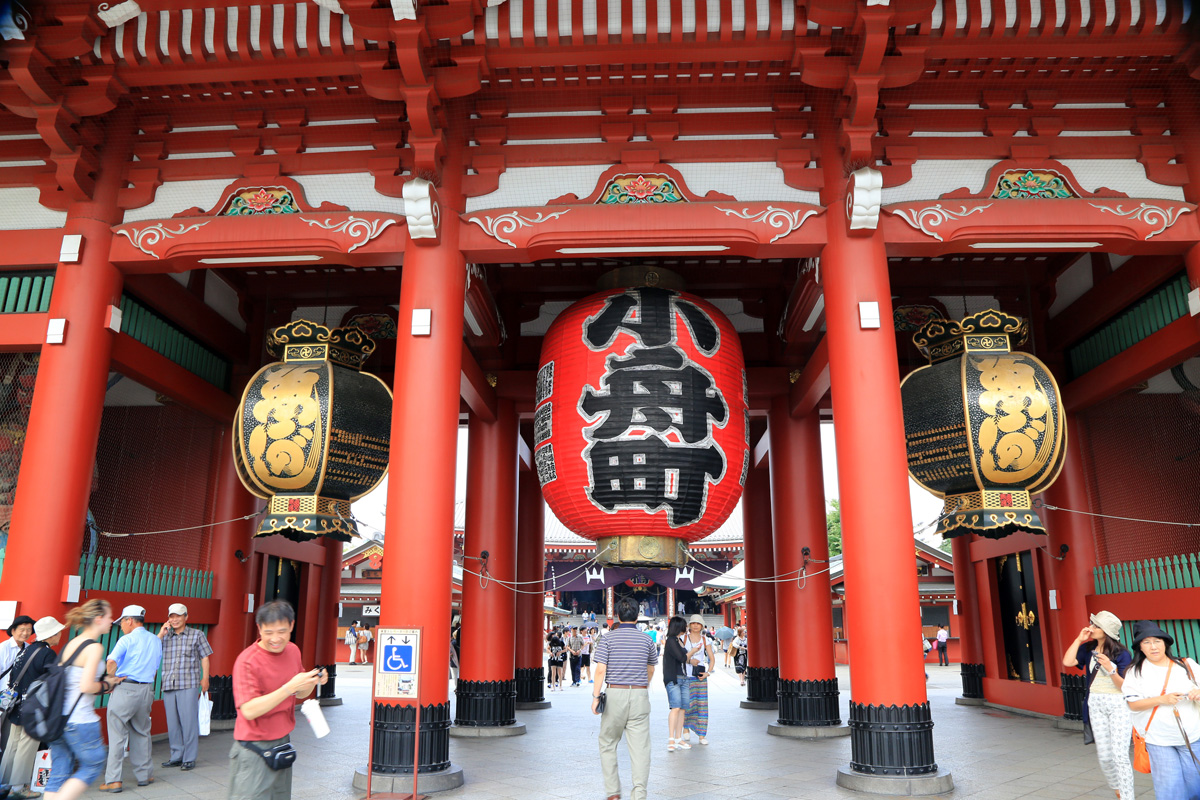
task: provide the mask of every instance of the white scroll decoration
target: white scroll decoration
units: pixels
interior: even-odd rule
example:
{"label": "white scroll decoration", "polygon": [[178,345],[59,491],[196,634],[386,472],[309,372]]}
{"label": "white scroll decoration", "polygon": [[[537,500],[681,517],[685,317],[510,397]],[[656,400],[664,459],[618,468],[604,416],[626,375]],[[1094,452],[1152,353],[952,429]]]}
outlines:
{"label": "white scroll decoration", "polygon": [[468,217],[468,221],[480,226],[487,235],[511,247],[516,248],[515,244],[504,236],[521,228],[543,223],[565,215],[571,209],[567,209],[562,211],[546,214],[539,212],[535,218],[526,217],[515,211],[495,217],[485,215],[482,220],[478,217]]}
{"label": "white scroll decoration", "polygon": [[97,15],[109,28],[114,28],[136,18],[142,11],[136,0],[124,0],[126,1],[110,7],[108,3],[103,3],[98,6]]}
{"label": "white scroll decoration", "polygon": [[412,239],[438,239],[438,229],[440,225],[440,208],[433,185],[427,180],[416,178],[405,183],[402,189],[409,234]]}
{"label": "white scroll decoration", "polygon": [[135,228],[129,229],[120,228],[115,232],[129,239],[136,248],[156,259],[161,257],[150,248],[165,240],[179,237],[196,230],[208,224],[211,220],[207,220],[189,225],[181,223],[178,229],[169,229],[162,223],[139,229]]}
{"label": "white scroll decoration", "polygon": [[940,235],[931,229],[950,219],[957,219],[990,208],[992,204],[987,204],[969,209],[964,205],[956,212],[949,209],[943,208],[941,204],[937,204],[919,210],[905,209],[888,209],[893,213],[899,216],[914,228],[939,241],[945,241]]}
{"label": "white scroll decoration", "polygon": [[750,222],[760,222],[768,225],[773,228],[782,230],[769,241],[773,243],[799,229],[808,218],[820,212],[810,209],[789,210],[772,206],[768,206],[766,210],[756,214],[747,209],[739,211],[735,209],[717,208],[717,210],[731,216],[735,216]]}
{"label": "white scroll decoration", "polygon": [[1125,211],[1121,205],[1111,206],[1094,203],[1089,204],[1101,211],[1140,221],[1152,227],[1158,226],[1145,236],[1145,241],[1163,232],[1174,224],[1182,214],[1192,211],[1188,206],[1170,207],[1162,207],[1142,202],[1138,207]]}
{"label": "white scroll decoration", "polygon": [[863,229],[873,230],[877,229],[882,199],[882,176],[879,171],[869,167],[865,167],[854,171],[851,175],[847,200],[847,216],[850,230]]}
{"label": "white scroll decoration", "polygon": [[348,248],[347,252],[352,252],[356,249],[365,245],[378,236],[388,227],[396,223],[396,219],[380,219],[372,220],[351,216],[338,224],[328,218],[324,222],[310,219],[302,219],[307,224],[337,233],[344,233],[349,237],[359,239]]}

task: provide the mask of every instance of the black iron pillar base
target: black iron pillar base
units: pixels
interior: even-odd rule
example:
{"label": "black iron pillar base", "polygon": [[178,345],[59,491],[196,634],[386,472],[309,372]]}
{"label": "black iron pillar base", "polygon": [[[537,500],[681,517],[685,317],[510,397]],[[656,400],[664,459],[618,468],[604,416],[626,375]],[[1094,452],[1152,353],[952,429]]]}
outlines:
{"label": "black iron pillar base", "polygon": [[1086,675],[1077,675],[1061,673],[1061,689],[1063,697],[1065,711],[1063,717],[1068,720],[1081,720],[1083,703],[1086,690]]}
{"label": "black iron pillar base", "polygon": [[232,676],[212,675],[209,680],[209,697],[213,704],[211,715],[211,721],[236,720],[236,709],[232,689]]}
{"label": "black iron pillar base", "polygon": [[850,702],[849,723],[851,731],[851,770],[857,773],[887,777],[905,777],[937,774],[938,770],[934,757],[932,732],[933,724],[928,703],[906,706],[876,706]]}
{"label": "black iron pillar base", "polygon": [[[375,714],[372,773],[376,775],[411,775],[413,771],[415,706],[394,706],[376,703],[374,707]],[[450,703],[421,706],[419,733],[419,774],[443,772],[451,768],[449,752]]]}
{"label": "black iron pillar base", "polygon": [[544,667],[537,668],[517,668],[515,672],[516,690],[516,702],[522,703],[544,702],[544,684],[545,678]]}
{"label": "black iron pillar base", "polygon": [[455,726],[495,727],[515,724],[516,681],[512,680],[490,681],[475,681],[459,680],[456,685]]}
{"label": "black iron pillar base", "polygon": [[325,670],[328,677],[326,684],[319,687],[318,702],[321,707],[342,705],[343,701],[336,696],[336,664],[329,665],[317,665]]}
{"label": "black iron pillar base", "polygon": [[983,680],[985,676],[985,667],[981,664],[975,664],[961,663],[962,697],[976,699],[984,699]]}
{"label": "black iron pillar base", "polygon": [[839,705],[839,693],[836,679],[820,680],[793,680],[779,679],[778,684],[779,713],[778,722],[781,725],[812,727],[837,726],[841,724]]}
{"label": "black iron pillar base", "polygon": [[776,702],[778,694],[778,667],[748,667],[746,675],[747,695],[747,700],[754,702]]}

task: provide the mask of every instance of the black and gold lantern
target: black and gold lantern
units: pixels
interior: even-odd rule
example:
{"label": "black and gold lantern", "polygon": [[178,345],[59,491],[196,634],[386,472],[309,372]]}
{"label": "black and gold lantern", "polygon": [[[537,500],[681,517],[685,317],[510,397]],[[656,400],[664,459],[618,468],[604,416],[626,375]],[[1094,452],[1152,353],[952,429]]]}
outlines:
{"label": "black and gold lantern", "polygon": [[901,384],[909,471],[914,480],[946,502],[938,532],[947,538],[971,533],[999,539],[1018,531],[1046,532],[1031,502],[1031,495],[1049,488],[1060,471],[1066,449],[1065,415],[1055,380],[1044,364],[1031,355],[1010,350],[1027,339],[1026,321],[996,310],[986,310],[956,322],[944,319],[930,320],[914,336],[914,342],[931,363],[910,373]]}
{"label": "black and gold lantern", "polygon": [[300,319],[270,332],[267,351],[283,360],[265,366],[248,382],[235,421],[234,457],[243,483],[250,492],[270,502],[255,535],[280,534],[301,542],[323,535],[347,542],[358,531],[351,515],[351,502],[370,491],[384,478],[388,467],[392,393],[380,379],[359,369],[375,348],[375,342],[356,327],[330,328]]}

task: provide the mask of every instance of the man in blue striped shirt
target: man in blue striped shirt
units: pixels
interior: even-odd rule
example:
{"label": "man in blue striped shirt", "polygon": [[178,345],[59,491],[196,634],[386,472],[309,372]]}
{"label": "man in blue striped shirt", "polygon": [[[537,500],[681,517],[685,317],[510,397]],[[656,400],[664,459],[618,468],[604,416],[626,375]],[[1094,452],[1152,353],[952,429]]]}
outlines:
{"label": "man in blue striped shirt", "polygon": [[606,707],[603,713],[599,738],[599,748],[607,800],[618,800],[621,796],[616,747],[624,734],[631,760],[633,787],[630,800],[646,800],[651,750],[648,687],[658,661],[658,651],[650,637],[637,629],[638,605],[627,596],[616,603],[616,610],[619,623],[597,643],[592,660],[595,670],[592,711],[598,713],[598,700],[601,687],[607,682]]}

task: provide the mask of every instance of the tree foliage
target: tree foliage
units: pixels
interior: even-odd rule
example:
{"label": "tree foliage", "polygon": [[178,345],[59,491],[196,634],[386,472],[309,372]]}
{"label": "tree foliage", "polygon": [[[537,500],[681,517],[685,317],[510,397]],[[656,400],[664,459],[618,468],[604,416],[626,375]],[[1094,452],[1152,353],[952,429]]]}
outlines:
{"label": "tree foliage", "polygon": [[834,499],[828,502],[832,509],[826,513],[829,553],[831,557],[842,553],[842,538],[840,508],[838,499]]}

